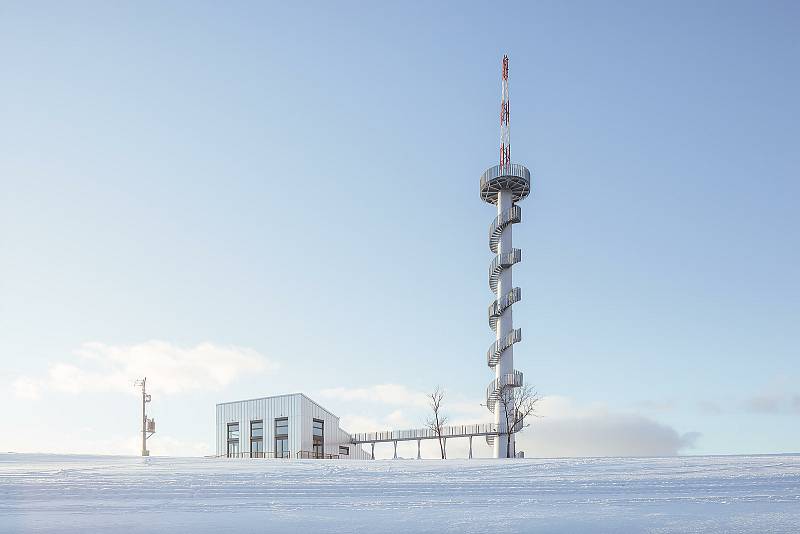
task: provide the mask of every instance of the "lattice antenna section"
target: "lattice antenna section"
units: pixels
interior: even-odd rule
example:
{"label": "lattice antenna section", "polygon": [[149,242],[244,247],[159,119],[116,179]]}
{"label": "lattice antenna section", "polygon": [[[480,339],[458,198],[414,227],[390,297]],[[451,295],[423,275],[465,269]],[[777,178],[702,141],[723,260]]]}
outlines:
{"label": "lattice antenna section", "polygon": [[510,134],[509,121],[510,117],[509,102],[508,75],[509,60],[507,55],[504,55],[502,62],[502,89],[500,118],[501,134],[500,157],[500,165],[502,166],[510,164]]}

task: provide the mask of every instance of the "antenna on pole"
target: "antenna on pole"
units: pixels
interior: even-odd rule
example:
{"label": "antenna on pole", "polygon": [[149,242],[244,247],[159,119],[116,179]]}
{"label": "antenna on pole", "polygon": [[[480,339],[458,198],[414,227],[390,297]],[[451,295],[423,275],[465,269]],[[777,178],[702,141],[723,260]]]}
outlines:
{"label": "antenna on pole", "polygon": [[142,443],[141,456],[149,456],[150,452],[147,448],[147,441],[155,432],[155,419],[147,417],[146,408],[147,403],[151,402],[151,395],[147,394],[146,389],[146,378],[135,380],[134,387],[141,387],[142,395]]}
{"label": "antenna on pole", "polygon": [[510,164],[510,138],[509,121],[510,117],[509,104],[508,73],[508,67],[509,63],[508,56],[504,54],[502,62],[502,88],[500,120],[501,130],[500,161],[501,166]]}

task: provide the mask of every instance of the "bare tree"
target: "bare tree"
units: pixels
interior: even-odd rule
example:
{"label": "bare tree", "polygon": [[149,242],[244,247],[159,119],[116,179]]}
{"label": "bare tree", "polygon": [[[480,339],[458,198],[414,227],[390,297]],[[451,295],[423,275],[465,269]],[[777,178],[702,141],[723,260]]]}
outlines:
{"label": "bare tree", "polygon": [[501,392],[499,402],[506,424],[508,431],[506,437],[507,441],[506,454],[507,459],[513,457],[515,451],[510,450],[511,436],[515,433],[530,425],[530,423],[525,423],[526,419],[532,416],[536,417],[536,405],[541,399],[537,392],[530,386],[526,385],[518,388],[505,387]]}
{"label": "bare tree", "polygon": [[444,425],[448,422],[448,417],[442,413],[442,402],[445,395],[444,391],[438,385],[433,392],[427,395],[429,405],[432,411],[432,414],[425,423],[428,429],[435,433],[438,439],[442,459],[446,458],[445,450],[442,433]]}

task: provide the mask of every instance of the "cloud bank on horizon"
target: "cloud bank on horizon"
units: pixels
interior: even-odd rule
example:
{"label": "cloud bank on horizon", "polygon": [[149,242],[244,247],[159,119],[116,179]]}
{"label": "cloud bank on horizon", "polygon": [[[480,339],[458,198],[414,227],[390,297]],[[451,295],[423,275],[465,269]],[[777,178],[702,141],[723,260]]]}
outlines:
{"label": "cloud bank on horizon", "polygon": [[171,395],[198,390],[210,390],[217,391],[229,385],[245,373],[272,371],[278,368],[278,364],[252,349],[232,346],[225,347],[206,342],[192,347],[181,347],[165,341],[153,340],[138,344],[117,346],[96,342],[87,342],[74,352],[75,361],[54,363],[50,365],[45,375],[39,377],[19,376],[11,384],[16,397],[32,400],[40,398],[44,391],[77,394],[92,392],[110,392],[136,394],[132,387],[133,381],[144,376],[151,377],[150,392]]}
{"label": "cloud bank on horizon", "polygon": [[[527,429],[519,435],[518,449],[530,456],[548,457],[569,456],[671,456],[690,451],[701,436],[699,432],[680,433],[672,427],[640,414],[610,411],[605,405],[580,406],[568,397],[556,395],[542,396],[537,414]],[[324,389],[320,393],[321,398],[348,402],[350,410],[341,417],[342,427],[353,432],[400,429],[424,426],[423,422],[427,414],[426,394],[397,384],[380,384],[368,387]],[[478,400],[471,401],[457,397],[445,398],[444,408],[454,425],[488,421],[489,415]],[[358,404],[365,401],[383,404],[390,410],[382,416],[369,418],[358,411]],[[447,449],[457,456],[465,456],[467,448],[466,440],[452,440]]]}
{"label": "cloud bank on horizon", "polygon": [[[52,364],[42,376],[18,376],[12,383],[12,390],[18,399],[33,402],[56,399],[60,396],[78,397],[98,394],[136,395],[132,380],[145,375],[151,377],[151,392],[176,397],[207,391],[223,391],[245,375],[272,372],[280,367],[279,363],[250,348],[218,345],[207,342],[188,347],[182,347],[166,341],[153,340],[131,345],[114,345],[97,342],[86,342],[73,352],[74,357]],[[669,456],[690,450],[699,436],[696,432],[681,434],[671,427],[637,413],[615,413],[603,405],[583,406],[564,396],[549,395],[542,398],[538,416],[520,437],[520,448],[530,456]],[[350,388],[336,387],[308,393],[319,397],[322,404],[333,403],[344,409],[341,415],[342,427],[352,432],[419,427],[424,426],[428,408],[426,393],[394,382]],[[115,433],[92,424],[71,438],[63,437],[57,448],[35,449],[39,452],[63,452],[129,454],[136,449],[137,437],[133,432]],[[151,447],[154,454],[179,455],[198,455],[211,453],[211,441],[206,445],[196,436],[159,435]],[[490,417],[479,401],[453,393],[447,396],[445,406],[452,425],[487,421]],[[467,440],[453,440],[448,445],[449,457],[466,456]],[[88,407],[86,417],[91,420],[92,407]],[[6,443],[6,448],[15,449],[15,443]],[[19,448],[30,448],[29,444],[20,443]]]}

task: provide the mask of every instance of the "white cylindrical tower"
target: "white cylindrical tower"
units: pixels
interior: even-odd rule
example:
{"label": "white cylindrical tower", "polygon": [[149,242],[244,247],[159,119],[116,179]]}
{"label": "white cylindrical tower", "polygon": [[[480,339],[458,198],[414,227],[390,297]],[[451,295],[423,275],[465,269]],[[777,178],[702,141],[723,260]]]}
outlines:
{"label": "white cylindrical tower", "polygon": [[495,372],[495,377],[486,389],[486,406],[494,414],[499,430],[499,436],[488,436],[487,441],[494,446],[494,456],[498,458],[513,457],[515,453],[513,432],[521,426],[519,422],[510,430],[509,425],[514,425],[513,403],[503,401],[502,397],[513,393],[512,389],[523,385],[523,374],[513,368],[513,345],[521,340],[521,330],[513,327],[512,305],[521,299],[521,289],[513,286],[512,266],[521,260],[521,250],[512,247],[512,225],[521,221],[521,211],[516,202],[526,197],[530,191],[530,172],[525,166],[510,163],[509,107],[508,92],[508,58],[504,55],[501,109],[501,136],[500,165],[492,167],[484,172],[480,181],[480,193],[482,200],[497,206],[497,215],[489,229],[489,249],[496,254],[489,267],[489,286],[495,297],[488,310],[489,327],[495,332],[495,340],[487,352],[487,364]]}

